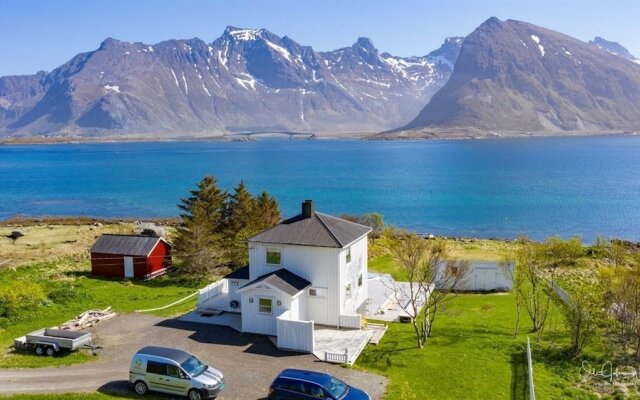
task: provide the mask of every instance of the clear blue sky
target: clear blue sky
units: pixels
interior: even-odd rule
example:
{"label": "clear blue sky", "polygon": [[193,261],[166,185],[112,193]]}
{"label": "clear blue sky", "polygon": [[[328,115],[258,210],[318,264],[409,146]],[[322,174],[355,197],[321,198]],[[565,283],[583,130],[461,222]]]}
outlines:
{"label": "clear blue sky", "polygon": [[522,20],[562,32],[586,41],[597,35],[620,43],[640,57],[640,0],[423,0],[362,0],[358,1],[340,0],[257,0],[212,1],[196,0],[105,0],[101,1],[83,0],[0,0],[0,75],[33,73],[39,69],[50,70],[65,62],[78,53],[96,49],[104,38],[111,37],[126,41],[140,41],[151,44],[167,39],[201,38],[209,42],[218,37],[227,25],[256,28],[264,27],[281,36],[287,35],[302,44],[311,46],[318,50],[330,50],[350,45],[360,36],[371,37],[378,49],[402,56],[423,55],[438,47],[446,36],[466,35],[489,17]]}

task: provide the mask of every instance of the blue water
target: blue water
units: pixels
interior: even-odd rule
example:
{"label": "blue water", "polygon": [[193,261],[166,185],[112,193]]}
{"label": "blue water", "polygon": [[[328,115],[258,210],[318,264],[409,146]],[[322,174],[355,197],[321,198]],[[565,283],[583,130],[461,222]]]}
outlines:
{"label": "blue water", "polygon": [[36,215],[83,215],[105,217],[167,217],[177,215],[176,203],[207,173],[217,176],[221,185],[229,189],[243,178],[253,192],[265,190],[277,196],[285,216],[297,213],[300,201],[310,198],[316,200],[318,209],[331,214],[380,212],[387,222],[422,232],[450,235],[513,238],[522,233],[538,240],[554,233],[564,236],[577,235],[590,242],[597,234],[640,241],[640,137],[610,137],[512,139],[469,141],[302,141],[268,140],[252,142],[185,142],[33,145],[0,146],[0,220],[17,214]]}

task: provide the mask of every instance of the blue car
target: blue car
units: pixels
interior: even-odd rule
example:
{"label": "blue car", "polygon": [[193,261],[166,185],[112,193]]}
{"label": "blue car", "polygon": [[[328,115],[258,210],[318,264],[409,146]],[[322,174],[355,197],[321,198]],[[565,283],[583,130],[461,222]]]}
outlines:
{"label": "blue car", "polygon": [[291,369],[286,369],[277,376],[271,385],[268,398],[270,400],[298,400],[319,399],[342,400],[371,400],[371,397],[365,392],[357,388],[353,387],[330,375],[325,373],[310,371]]}

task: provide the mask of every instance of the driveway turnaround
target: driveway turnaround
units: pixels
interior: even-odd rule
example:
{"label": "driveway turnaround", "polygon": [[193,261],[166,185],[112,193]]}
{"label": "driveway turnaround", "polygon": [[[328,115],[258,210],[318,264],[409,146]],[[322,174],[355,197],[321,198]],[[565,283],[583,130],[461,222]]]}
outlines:
{"label": "driveway turnaround", "polygon": [[[384,377],[318,361],[313,355],[293,353],[279,350],[264,336],[238,333],[231,328],[162,318],[139,314],[125,314],[99,324],[92,329],[95,343],[103,347],[95,361],[73,366],[31,369],[0,369],[0,386],[3,394],[32,393],[55,393],[84,392],[121,393],[128,390],[128,374],[131,357],[139,348],[150,345],[180,348],[194,354],[207,363],[222,371],[225,376],[226,387],[219,399],[262,399],[267,396],[269,385],[278,372],[286,368],[297,368],[328,372],[354,386],[359,387],[370,393],[373,399],[381,399],[386,390],[387,381]],[[137,397],[131,392],[131,398]]]}

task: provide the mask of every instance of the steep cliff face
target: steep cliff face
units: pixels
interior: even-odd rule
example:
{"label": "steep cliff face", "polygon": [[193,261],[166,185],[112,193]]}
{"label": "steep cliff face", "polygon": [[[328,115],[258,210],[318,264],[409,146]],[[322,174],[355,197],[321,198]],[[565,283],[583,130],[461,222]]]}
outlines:
{"label": "steep cliff face", "polygon": [[640,65],[563,34],[523,22],[509,20],[504,22],[492,17],[465,38],[451,78],[411,123],[401,129],[410,130],[446,128],[469,128],[487,131],[510,131],[517,132],[540,131],[585,131],[640,130]]}

